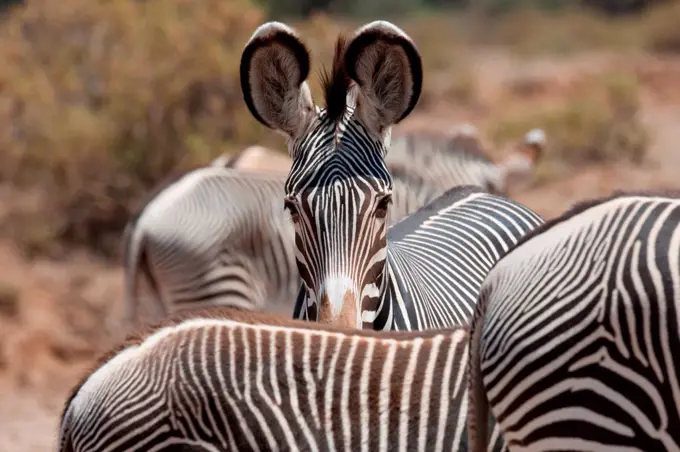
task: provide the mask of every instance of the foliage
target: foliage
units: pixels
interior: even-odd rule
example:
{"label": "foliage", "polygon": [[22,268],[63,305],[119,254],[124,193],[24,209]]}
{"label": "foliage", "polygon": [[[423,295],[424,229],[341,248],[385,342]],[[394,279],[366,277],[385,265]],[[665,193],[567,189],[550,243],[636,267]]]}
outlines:
{"label": "foliage", "polygon": [[538,110],[522,116],[514,114],[496,119],[489,128],[490,137],[496,142],[504,142],[533,127],[542,127],[549,138],[545,152],[540,164],[542,168],[540,172],[543,176],[551,176],[580,165],[613,161],[627,160],[637,163],[641,162],[649,143],[649,137],[641,121],[639,101],[639,88],[635,77],[628,74],[618,74],[596,77],[590,81],[589,86],[581,94],[564,104],[544,110]]}
{"label": "foliage", "polygon": [[643,22],[646,33],[645,34],[646,40],[645,44],[648,49],[654,52],[680,54],[680,0],[676,0],[665,5],[649,10],[643,17]]}
{"label": "foliage", "polygon": [[264,17],[245,0],[156,0],[152,2],[92,0],[33,0],[14,10],[0,29],[0,145],[3,159],[0,176],[3,180],[22,185],[41,185],[49,195],[41,226],[55,237],[96,244],[104,233],[121,230],[132,202],[173,168],[199,163],[223,151],[258,138],[262,133],[243,105],[238,78],[238,64],[243,45]]}

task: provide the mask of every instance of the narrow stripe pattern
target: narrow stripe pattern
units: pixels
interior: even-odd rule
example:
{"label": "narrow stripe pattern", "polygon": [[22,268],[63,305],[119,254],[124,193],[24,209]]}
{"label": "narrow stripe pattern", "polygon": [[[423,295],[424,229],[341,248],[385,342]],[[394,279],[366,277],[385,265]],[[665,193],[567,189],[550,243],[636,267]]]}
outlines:
{"label": "narrow stripe pattern", "polygon": [[[387,239],[384,283],[366,284],[361,300],[361,326],[375,329],[405,331],[443,328],[466,323],[472,317],[483,280],[495,263],[525,235],[543,223],[543,219],[531,210],[509,199],[487,193],[478,187],[464,186],[451,189],[388,230]],[[306,287],[301,287],[293,317],[308,320],[318,320],[315,297],[309,294]],[[367,256],[370,262],[383,261]],[[324,250],[318,250],[315,254],[324,255]]]}
{"label": "narrow stripe pattern", "polygon": [[528,233],[543,223],[542,218],[529,209],[511,200],[486,193],[475,187],[459,187],[448,191],[445,195],[389,230],[388,257],[389,277],[387,287],[379,304],[382,308],[376,315],[375,329],[407,331],[440,328],[467,323],[473,315],[479,292],[485,277],[497,261]]}
{"label": "narrow stripe pattern", "polygon": [[392,178],[384,162],[385,144],[373,137],[353,116],[353,109],[348,108],[343,118],[328,120],[325,110],[321,110],[314,129],[296,142],[292,148],[293,163],[285,186],[286,198],[298,217],[295,228],[298,267],[308,298],[306,305],[322,315],[326,314],[331,322],[341,316],[351,319],[352,324],[361,324],[360,312],[356,306],[365,297],[375,299],[383,285],[386,254],[386,205],[381,216],[378,204],[392,195]]}
{"label": "narrow stripe pattern", "polygon": [[142,263],[148,266],[152,281],[158,289],[166,313],[181,309],[220,305],[236,306],[249,309],[266,309],[270,311],[289,314],[291,310],[291,301],[297,293],[300,284],[295,262],[293,231],[289,216],[282,208],[283,178],[276,175],[242,173],[236,170],[214,167],[208,167],[192,171],[164,190],[147,205],[126,234],[126,249],[125,270],[128,317],[132,317],[136,310],[136,289],[137,269]]}
{"label": "narrow stripe pattern", "polygon": [[492,193],[502,194],[506,192],[504,169],[485,155],[480,142],[476,136],[472,136],[459,132],[449,137],[423,132],[413,132],[392,137],[390,149],[386,157],[387,164],[393,176],[417,185],[426,184],[443,192],[452,187],[466,185],[476,185]]}
{"label": "narrow stripe pattern", "polygon": [[516,450],[650,451],[655,450],[680,450],[680,203],[677,196],[619,193],[607,199],[576,207],[533,235],[499,261],[484,283],[473,327],[481,339],[471,347],[471,364],[478,357],[479,366],[472,366],[471,383],[482,382],[490,406],[510,447]]}
{"label": "narrow stripe pattern", "polygon": [[59,433],[59,452],[104,452],[181,450],[212,451],[389,451],[426,451],[465,450],[466,432],[464,410],[467,392],[464,377],[468,350],[467,331],[459,328],[419,335],[398,333],[383,335],[362,333],[346,334],[337,331],[287,326],[252,325],[223,319],[191,319],[159,329],[138,344],[124,348],[86,378],[65,406]]}

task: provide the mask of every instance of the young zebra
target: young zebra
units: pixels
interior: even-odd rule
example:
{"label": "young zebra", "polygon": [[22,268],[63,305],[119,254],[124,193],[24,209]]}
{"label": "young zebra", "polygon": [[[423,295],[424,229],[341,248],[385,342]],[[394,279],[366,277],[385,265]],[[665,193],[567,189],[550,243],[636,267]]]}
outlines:
{"label": "young zebra", "polygon": [[[468,337],[465,327],[417,333],[380,333],[358,330],[346,331],[316,323],[294,321],[261,313],[224,308],[178,316],[131,339],[111,352],[75,387],[63,410],[58,437],[58,452],[216,451],[440,451],[467,451],[466,414],[467,389],[465,384]],[[496,429],[490,439],[501,450],[501,440]]]}
{"label": "young zebra", "polygon": [[485,428],[475,428],[475,419],[486,419],[489,404],[505,439],[512,450],[647,451],[680,451],[680,194],[616,193],[610,197],[580,204],[526,236],[524,240],[500,259],[483,284],[472,327],[470,353],[470,413],[471,451],[485,451]]}

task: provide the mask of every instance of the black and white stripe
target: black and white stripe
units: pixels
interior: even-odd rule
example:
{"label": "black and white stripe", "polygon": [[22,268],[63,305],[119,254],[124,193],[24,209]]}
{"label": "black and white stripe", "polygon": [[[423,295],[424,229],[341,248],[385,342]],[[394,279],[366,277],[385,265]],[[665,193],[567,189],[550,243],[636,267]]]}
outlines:
{"label": "black and white stripe", "polygon": [[473,450],[486,450],[474,433],[484,434],[484,429],[475,428],[475,418],[485,419],[489,404],[510,447],[514,450],[644,451],[680,449],[680,199],[677,194],[615,194],[609,198],[581,204],[543,226],[499,260],[485,280],[472,326],[470,415]]}
{"label": "black and white stripe", "polygon": [[546,144],[545,132],[539,128],[532,129],[526,133],[521,143],[501,161],[496,162],[489,156],[475,127],[470,124],[462,124],[451,134],[436,134],[431,132],[417,131],[393,136],[386,162],[392,176],[416,184],[426,184],[443,192],[452,187],[466,185],[476,185],[491,193],[506,195],[510,178],[528,179]]}
{"label": "black and white stripe", "polygon": [[292,301],[299,290],[300,281],[295,262],[293,229],[288,214],[282,209],[283,178],[279,175],[271,174],[242,173],[236,170],[218,167],[207,167],[191,171],[165,189],[142,209],[141,214],[129,222],[125,236],[126,321],[136,322],[138,305],[137,294],[138,272],[140,268],[155,291],[154,298],[160,305],[158,311],[163,314],[182,309],[221,305],[235,306],[290,314]]}
{"label": "black and white stripe", "polygon": [[378,329],[405,330],[420,330],[467,323],[473,314],[481,285],[492,266],[525,235],[543,223],[542,218],[529,209],[509,199],[487,193],[478,187],[466,186],[452,189],[390,229],[388,233],[388,282],[378,304],[374,326]]}
{"label": "black and white stripe", "polygon": [[[161,187],[128,223],[124,232],[125,318],[128,323],[136,323],[140,301],[138,286],[141,275],[149,282],[156,311],[160,316],[179,310],[221,305],[291,314],[301,282],[295,259],[294,229],[289,214],[283,207],[285,176],[274,174],[261,174],[211,166],[195,169],[171,180]],[[393,188],[393,204],[389,212],[388,223],[392,224],[402,219],[435,197],[437,193],[428,187],[407,185],[397,179]]]}
{"label": "black and white stripe", "polygon": [[[130,339],[106,358],[76,387],[63,410],[57,448],[58,452],[211,451],[452,451],[467,450],[466,413],[467,388],[465,382],[469,335],[463,326],[441,331],[410,333],[380,333],[364,331],[345,331],[316,323],[269,319],[263,314],[224,309],[210,314],[168,323],[139,338]],[[497,428],[488,439],[497,446],[488,450],[503,450]]]}
{"label": "black and white stripe", "polygon": [[[497,260],[526,234],[542,224],[543,220],[531,210],[508,199],[490,194],[475,186],[465,186],[454,188],[389,229],[387,235],[386,281],[380,290],[369,296],[362,297],[362,326],[383,330],[397,330],[406,331],[439,328],[466,323],[474,313],[474,309],[482,282]],[[295,318],[315,320],[315,303],[310,302],[307,290],[304,286],[300,292],[294,313]],[[369,290],[375,287],[367,284]]]}

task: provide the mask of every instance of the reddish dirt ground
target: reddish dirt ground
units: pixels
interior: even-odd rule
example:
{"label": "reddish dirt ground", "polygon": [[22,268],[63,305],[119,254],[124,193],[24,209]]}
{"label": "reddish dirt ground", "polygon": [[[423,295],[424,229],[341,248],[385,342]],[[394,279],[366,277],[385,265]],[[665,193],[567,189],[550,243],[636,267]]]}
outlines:
{"label": "reddish dirt ground", "polygon": [[[115,336],[121,334],[118,324],[122,291],[122,272],[117,266],[101,262],[83,253],[75,253],[66,261],[27,260],[13,244],[0,238],[0,393],[0,452],[41,452],[53,450],[60,411],[70,389],[92,362],[97,353],[111,344]],[[677,85],[680,61],[645,61],[639,63],[641,78],[645,84],[643,95],[643,119],[655,138],[643,165],[620,163],[583,167],[562,178],[537,186],[515,187],[509,195],[548,218],[554,217],[579,200],[610,194],[611,190],[659,189],[680,188],[680,128],[680,91]],[[527,75],[542,80],[547,87],[542,100],[556,103],[570,95],[570,80],[582,74],[619,66],[622,58],[587,55],[567,60],[544,59],[529,62],[513,60],[501,54],[479,54],[475,68],[487,102],[500,95],[513,78]],[[484,121],[483,114],[433,104],[428,112],[421,111],[405,124],[404,128],[422,126],[447,129],[457,121]],[[15,193],[0,190],[0,218],[6,215]]]}

